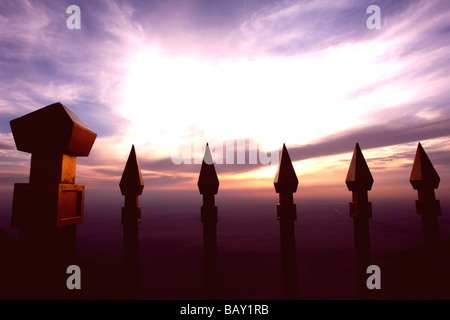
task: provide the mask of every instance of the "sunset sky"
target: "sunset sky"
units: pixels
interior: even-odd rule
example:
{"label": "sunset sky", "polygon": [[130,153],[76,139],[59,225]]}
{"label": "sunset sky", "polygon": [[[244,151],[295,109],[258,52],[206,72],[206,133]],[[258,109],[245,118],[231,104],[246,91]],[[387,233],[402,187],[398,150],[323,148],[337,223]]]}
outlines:
{"label": "sunset sky", "polygon": [[[9,123],[13,119],[53,103],[62,102],[99,135],[89,157],[77,159],[77,182],[92,191],[111,190],[119,192],[118,183],[132,145],[136,148],[145,184],[144,194],[153,189],[196,189],[200,164],[175,164],[171,158],[183,149],[194,147],[193,157],[200,160],[207,141],[216,148],[213,157],[217,161],[220,153],[217,146],[245,143],[257,145],[263,156],[272,151],[272,161],[285,142],[299,178],[299,193],[324,196],[348,193],[344,181],[355,143],[359,142],[375,180],[373,193],[394,196],[393,190],[414,193],[408,181],[418,141],[422,143],[441,178],[441,199],[450,191],[450,2],[446,0],[319,1],[215,0],[168,1],[158,0],[53,1],[1,0],[0,8],[0,191],[11,196],[14,183],[28,181],[30,155],[16,150]],[[215,164],[222,189],[263,188],[274,194],[273,183],[277,162],[264,166],[264,157],[250,165],[248,155],[244,164]],[[381,30],[371,30],[366,27],[367,7],[376,3],[381,9]],[[75,4],[81,8],[81,30],[69,30],[66,25],[68,6]]]}

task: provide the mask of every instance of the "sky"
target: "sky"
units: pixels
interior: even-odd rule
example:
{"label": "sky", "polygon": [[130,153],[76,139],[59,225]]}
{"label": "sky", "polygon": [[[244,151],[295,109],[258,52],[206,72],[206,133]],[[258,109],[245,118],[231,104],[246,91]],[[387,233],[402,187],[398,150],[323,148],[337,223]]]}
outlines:
{"label": "sky", "polygon": [[[350,196],[345,186],[345,178],[355,144],[359,143],[375,180],[372,195],[395,197],[407,193],[415,197],[409,178],[417,145],[420,141],[442,179],[439,194],[443,199],[450,190],[450,4],[447,0],[369,1],[275,1],[257,0],[125,1],[115,0],[93,1],[59,1],[3,0],[0,4],[0,192],[11,197],[14,182],[28,182],[30,155],[16,150],[8,121],[56,102],[62,102],[98,135],[89,157],[77,159],[76,182],[106,198],[110,189],[119,194],[118,184],[132,145],[135,146],[145,185],[144,193],[160,190],[195,190],[206,142],[211,145],[222,190],[261,190],[260,195],[275,194],[273,183],[281,147],[286,144],[299,179],[298,193],[310,196]],[[72,14],[65,12],[70,5],[80,6],[81,29],[69,29],[66,22]],[[369,29],[366,22],[372,14],[366,11],[370,5],[380,6],[381,29]],[[175,164],[183,157],[188,163]],[[239,158],[245,149],[245,159]]]}

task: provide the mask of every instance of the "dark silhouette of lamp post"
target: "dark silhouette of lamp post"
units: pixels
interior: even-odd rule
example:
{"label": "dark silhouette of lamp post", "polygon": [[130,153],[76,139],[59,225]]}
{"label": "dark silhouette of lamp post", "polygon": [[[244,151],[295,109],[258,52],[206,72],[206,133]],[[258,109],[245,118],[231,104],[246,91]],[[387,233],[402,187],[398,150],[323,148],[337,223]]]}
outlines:
{"label": "dark silhouette of lamp post", "polygon": [[214,198],[218,191],[219,183],[210,150],[208,144],[207,144],[198,180],[198,187],[200,192],[203,196],[203,204],[201,207],[201,221],[203,225],[204,266],[205,284],[205,294],[208,299],[217,299],[219,295],[218,273],[217,250],[217,236],[216,232],[218,219],[218,209]]}
{"label": "dark silhouette of lamp post", "polygon": [[293,193],[297,191],[298,180],[285,144],[283,144],[279,165],[274,181],[275,190],[279,195],[279,203],[277,206],[277,218],[280,222],[280,234],[282,257],[282,263],[284,286],[285,299],[299,299],[299,290],[297,264],[296,256],[294,223],[296,220],[296,206],[293,201]]}
{"label": "dark silhouette of lamp post", "polygon": [[372,209],[371,202],[368,201],[368,192],[372,187],[374,181],[368,166],[365,160],[358,143],[355,147],[353,155],[345,182],[349,191],[352,191],[352,202],[350,202],[350,216],[353,218],[356,265],[357,277],[357,294],[359,299],[370,299],[372,294],[366,285],[367,269],[371,264],[370,232],[369,227],[369,220],[372,216]]}
{"label": "dark silhouette of lamp post", "polygon": [[64,264],[74,260],[76,249],[76,224],[83,222],[84,195],[85,191],[85,186],[75,184],[76,156],[88,157],[97,135],[84,123],[66,107],[60,103],[55,103],[15,119],[10,122],[12,133],[18,150],[31,153],[31,163],[29,183],[15,183],[14,189],[11,225],[19,229],[19,240],[22,248],[25,252],[25,259],[30,259],[28,265],[33,271],[28,286],[31,290],[35,289],[45,295],[46,290],[50,294],[61,283],[64,288],[65,281],[57,275],[66,276]]}
{"label": "dark silhouette of lamp post", "polygon": [[121,219],[123,226],[123,241],[124,263],[124,275],[125,293],[128,298],[135,298],[139,297],[139,279],[138,234],[138,227],[141,217],[141,208],[139,205],[139,197],[142,193],[144,185],[134,146],[133,144],[119,184],[121,192],[125,197],[125,204],[122,210],[122,215]]}

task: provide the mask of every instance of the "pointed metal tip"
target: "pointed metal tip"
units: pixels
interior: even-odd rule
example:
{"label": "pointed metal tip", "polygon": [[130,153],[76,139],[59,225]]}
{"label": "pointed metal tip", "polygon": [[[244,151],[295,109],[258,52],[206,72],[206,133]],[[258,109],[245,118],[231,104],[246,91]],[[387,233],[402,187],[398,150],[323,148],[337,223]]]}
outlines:
{"label": "pointed metal tip", "polygon": [[440,178],[438,174],[426,153],[422,146],[419,141],[410,177],[410,182],[414,189],[424,188],[437,189],[440,182]]}
{"label": "pointed metal tip", "polygon": [[144,184],[139,164],[138,162],[134,145],[133,144],[130,153],[124,169],[122,177],[119,184],[121,191],[122,195],[141,195],[144,187]]}
{"label": "pointed metal tip", "polygon": [[366,191],[371,190],[374,181],[369,168],[363,155],[360,147],[358,143],[356,143],[354,151],[345,182],[346,182],[349,191],[365,190]]}
{"label": "pointed metal tip", "polygon": [[284,143],[282,151],[280,158],[278,169],[276,175],[274,179],[274,183],[275,189],[277,193],[294,193],[297,191],[298,183],[298,179],[293,166],[287,149]]}
{"label": "pointed metal tip", "polygon": [[208,143],[207,143],[201,168],[197,184],[200,192],[200,194],[217,194],[219,185],[219,181],[217,175],[212,157],[209,147]]}
{"label": "pointed metal tip", "polygon": [[208,144],[207,142],[206,146],[203,159],[202,162],[207,164],[210,165],[214,163],[210,149]]}

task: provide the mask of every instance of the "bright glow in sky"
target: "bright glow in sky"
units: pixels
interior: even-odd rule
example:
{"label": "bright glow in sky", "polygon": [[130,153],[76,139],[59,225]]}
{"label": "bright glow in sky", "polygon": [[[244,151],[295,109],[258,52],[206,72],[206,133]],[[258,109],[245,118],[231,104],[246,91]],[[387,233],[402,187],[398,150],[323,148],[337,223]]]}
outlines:
{"label": "bright glow in sky", "polygon": [[332,48],[311,54],[288,57],[265,57],[254,59],[224,59],[216,63],[181,57],[165,57],[156,50],[140,52],[131,58],[131,65],[126,76],[123,102],[119,109],[120,114],[130,122],[129,134],[139,146],[150,141],[156,156],[169,156],[171,148],[177,148],[181,138],[186,144],[200,138],[204,143],[209,140],[258,139],[266,151],[280,148],[280,141],[290,144],[303,144],[340,130],[367,122],[364,116],[367,112],[402,104],[420,95],[422,90],[412,90],[399,84],[374,88],[374,92],[349,102],[348,96],[357,88],[371,87],[375,83],[401,71],[404,66],[400,63],[378,61],[388,47],[381,42],[370,43],[353,44]]}
{"label": "bright glow in sky", "polygon": [[[422,0],[381,3],[382,25],[381,30],[367,30],[366,23],[368,2],[298,1],[238,1],[222,2],[195,0],[187,2],[171,1],[146,2],[113,0],[101,2],[81,1],[82,30],[66,29],[65,3],[22,0],[0,4],[0,66],[3,71],[0,89],[0,158],[1,188],[10,188],[13,182],[25,181],[29,168],[29,156],[16,151],[8,121],[59,100],[99,134],[90,156],[78,161],[77,180],[94,188],[114,188],[121,175],[131,144],[135,145],[147,188],[195,188],[199,167],[191,165],[174,165],[170,156],[188,145],[197,145],[194,157],[202,157],[204,145],[246,140],[258,143],[260,150],[276,152],[286,143],[303,186],[341,185],[344,179],[355,143],[359,142],[380,180],[396,177],[395,184],[402,180],[407,166],[412,164],[415,148],[420,140],[428,148],[444,178],[448,173],[448,137],[450,133],[449,87],[450,83],[449,38],[446,31],[450,28],[450,5],[445,1],[428,2]],[[223,188],[271,187],[276,167],[218,164],[216,168]]]}

